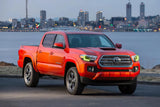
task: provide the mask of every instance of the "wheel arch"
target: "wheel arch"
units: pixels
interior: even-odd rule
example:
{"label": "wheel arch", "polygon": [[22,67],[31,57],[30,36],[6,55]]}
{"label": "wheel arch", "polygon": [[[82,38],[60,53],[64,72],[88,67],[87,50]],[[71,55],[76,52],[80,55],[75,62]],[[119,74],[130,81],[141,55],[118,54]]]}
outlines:
{"label": "wheel arch", "polygon": [[31,62],[34,69],[36,71],[34,62],[30,56],[25,56],[23,62],[23,69],[22,76],[24,76],[24,69],[26,64],[30,62]]}
{"label": "wheel arch", "polygon": [[[65,84],[66,75],[69,68],[71,68],[71,67],[76,67],[77,68],[77,71],[78,71],[78,67],[77,64],[74,61],[68,61],[68,62],[66,62],[66,64],[65,64],[65,69],[64,69],[64,85],[67,85]],[[77,72],[78,73],[78,72]]]}

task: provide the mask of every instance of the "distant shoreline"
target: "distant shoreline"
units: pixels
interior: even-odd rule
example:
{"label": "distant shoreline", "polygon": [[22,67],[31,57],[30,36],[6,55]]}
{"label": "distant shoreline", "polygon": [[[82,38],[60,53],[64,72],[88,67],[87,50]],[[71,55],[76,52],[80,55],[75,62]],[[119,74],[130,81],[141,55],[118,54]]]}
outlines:
{"label": "distant shoreline", "polygon": [[47,31],[0,31],[1,32],[49,32]]}
{"label": "distant shoreline", "polygon": [[[23,30],[0,30],[0,32],[48,32],[48,31],[55,31],[55,30],[43,30],[43,29],[39,29],[39,30],[33,30],[33,29],[23,29]],[[98,30],[81,30],[81,29],[79,29],[80,31],[94,31],[94,32],[136,32],[136,31],[119,31],[119,30],[117,31],[116,30],[112,31],[112,30],[103,30],[103,29],[98,29]],[[139,31],[139,32],[154,32],[154,31]],[[59,29],[59,30],[65,30],[65,29]],[[160,31],[156,31],[156,32],[160,32]],[[67,30],[67,29],[66,29]]]}

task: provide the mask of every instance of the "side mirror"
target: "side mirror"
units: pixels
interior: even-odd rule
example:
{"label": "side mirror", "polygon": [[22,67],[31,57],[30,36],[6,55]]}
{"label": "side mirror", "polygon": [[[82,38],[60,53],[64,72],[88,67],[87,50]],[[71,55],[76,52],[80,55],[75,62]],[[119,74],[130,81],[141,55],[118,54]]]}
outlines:
{"label": "side mirror", "polygon": [[64,47],[63,43],[59,42],[61,43],[54,43],[54,47],[57,48],[65,49],[64,48]]}
{"label": "side mirror", "polygon": [[122,48],[122,44],[117,43],[115,44],[116,48],[121,49]]}

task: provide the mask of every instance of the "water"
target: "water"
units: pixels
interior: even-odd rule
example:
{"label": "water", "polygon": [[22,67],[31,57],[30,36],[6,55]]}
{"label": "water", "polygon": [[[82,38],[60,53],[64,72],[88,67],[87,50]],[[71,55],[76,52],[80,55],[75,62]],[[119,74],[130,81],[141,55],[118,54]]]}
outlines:
{"label": "water", "polygon": [[[160,48],[159,50],[160,42],[160,32],[149,32],[145,33],[135,32],[108,32],[104,34],[106,34],[112,39],[114,43],[120,43],[122,44],[122,48],[125,49],[131,50],[133,51],[140,56],[140,62],[143,67],[147,68],[151,68],[156,65],[159,64],[160,64]],[[18,56],[18,49],[19,49],[21,45],[37,45],[39,44],[44,33],[45,32],[0,32],[0,61],[4,61],[12,63],[17,64]]]}
{"label": "water", "polygon": [[3,61],[13,63],[17,65],[18,55],[18,51],[21,45],[38,45],[40,42],[43,35],[43,33],[41,32],[0,32],[0,61]]}
{"label": "water", "polygon": [[125,49],[131,50],[140,56],[140,62],[143,67],[147,68],[151,68],[156,65],[159,64],[160,64],[160,47],[159,49],[160,43],[160,32],[116,32],[112,33],[105,33],[115,42],[113,43],[117,43],[117,42],[122,44],[122,48]]}

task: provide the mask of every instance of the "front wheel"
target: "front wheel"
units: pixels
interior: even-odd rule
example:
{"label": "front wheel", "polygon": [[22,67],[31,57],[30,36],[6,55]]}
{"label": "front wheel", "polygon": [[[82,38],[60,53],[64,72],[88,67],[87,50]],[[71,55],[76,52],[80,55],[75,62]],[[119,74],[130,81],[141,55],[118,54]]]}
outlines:
{"label": "front wheel", "polygon": [[119,85],[119,90],[120,90],[122,94],[126,94],[130,95],[134,93],[136,89],[137,85],[137,80],[136,83],[131,84],[127,85]]}
{"label": "front wheel", "polygon": [[39,79],[39,73],[35,71],[33,67],[31,62],[30,62],[26,64],[24,70],[24,77],[25,85],[29,87],[36,87],[38,83]]}
{"label": "front wheel", "polygon": [[77,71],[76,67],[71,67],[67,72],[65,81],[66,83],[66,88],[69,93],[73,95],[77,95],[81,94],[84,88],[84,85],[80,83],[80,77]]}

